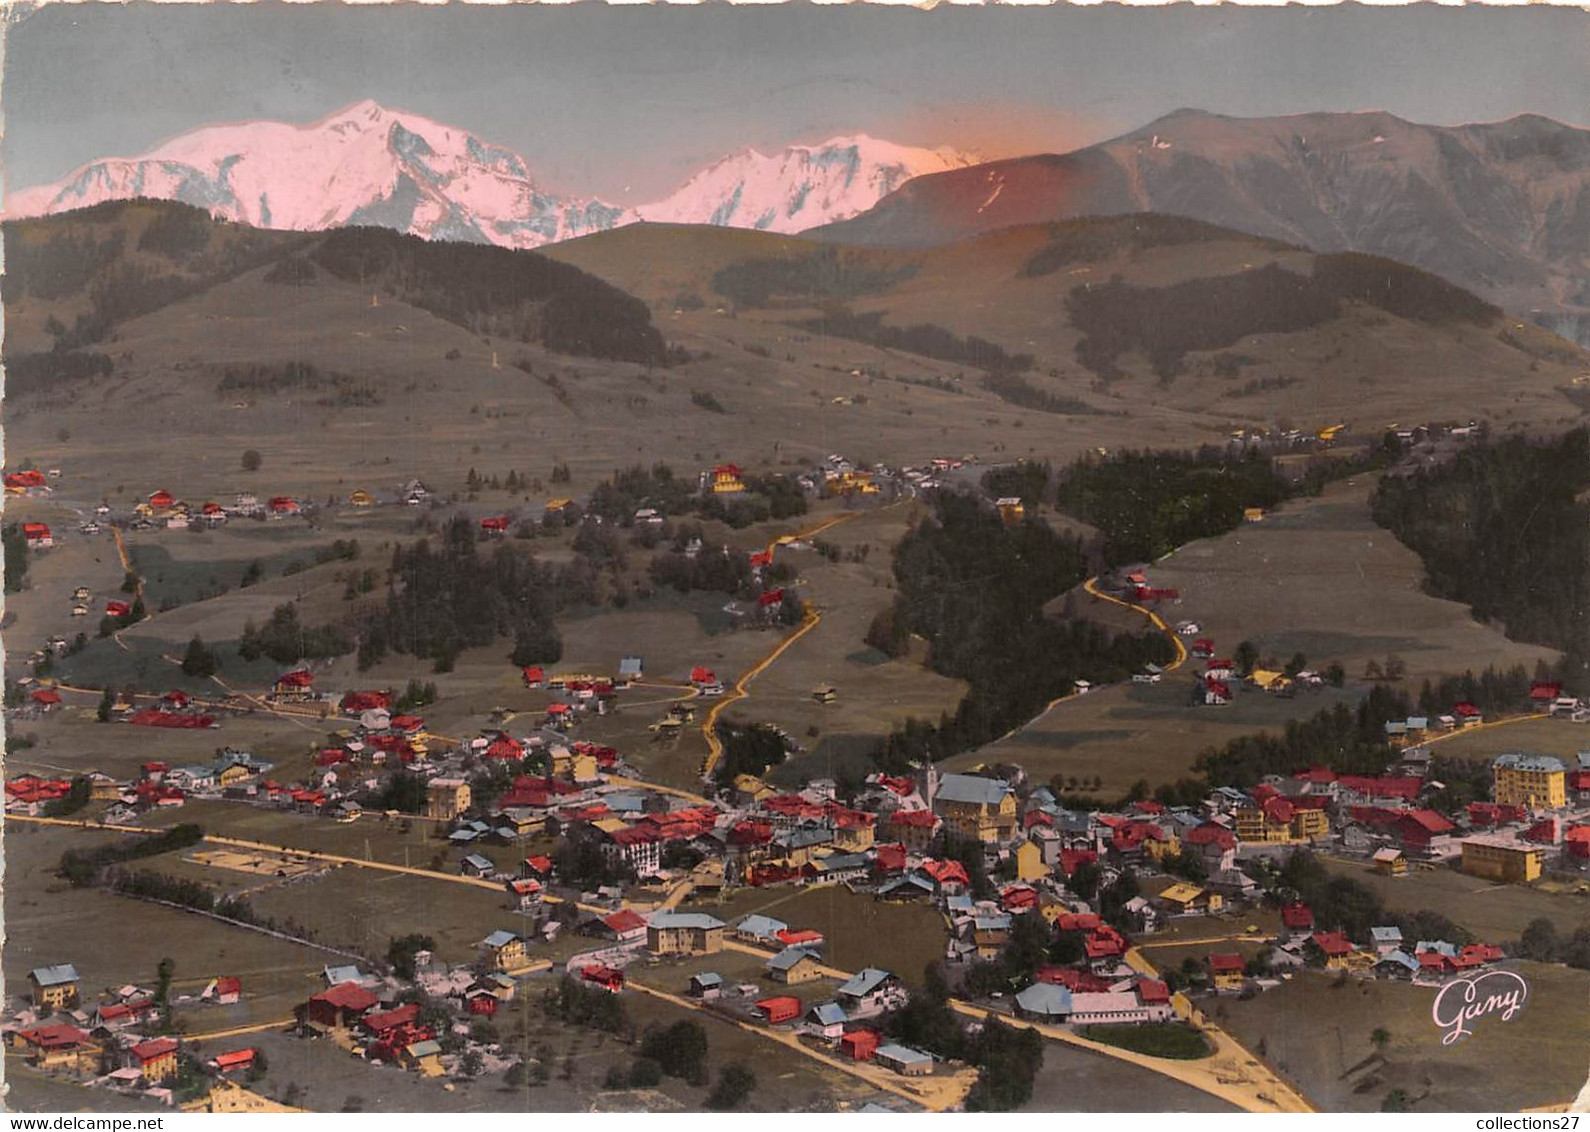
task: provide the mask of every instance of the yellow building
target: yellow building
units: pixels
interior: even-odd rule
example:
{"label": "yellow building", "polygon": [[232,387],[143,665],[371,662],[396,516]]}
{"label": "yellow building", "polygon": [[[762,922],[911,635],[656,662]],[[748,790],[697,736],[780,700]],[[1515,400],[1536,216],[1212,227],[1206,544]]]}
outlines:
{"label": "yellow building", "polygon": [[996,507],[1003,522],[1010,526],[1020,523],[1024,517],[1025,513],[1023,502],[1019,497],[1006,497],[996,500]]}
{"label": "yellow building", "polygon": [[29,978],[33,1003],[36,1009],[52,1012],[69,1009],[76,1005],[79,1000],[79,990],[80,978],[73,965],[68,963],[32,969]]}
{"label": "yellow building", "polygon": [[255,776],[246,765],[234,763],[222,769],[217,776],[219,785],[223,788],[240,784]]}
{"label": "yellow building", "polygon": [[363,489],[357,489],[349,495],[349,502],[352,506],[359,507],[368,507],[374,505],[375,500],[371,493]]}
{"label": "yellow building", "polygon": [[1294,814],[1291,826],[1293,838],[1297,840],[1310,840],[1327,838],[1330,834],[1329,817],[1324,809],[1303,809],[1294,807]]}
{"label": "yellow building", "polygon": [[423,1076],[432,1077],[443,1075],[445,1070],[441,1063],[441,1046],[436,1040],[428,1039],[405,1046],[399,1059],[400,1063],[404,1068],[418,1072]]}
{"label": "yellow building", "polygon": [[1329,837],[1329,817],[1323,809],[1305,809],[1281,797],[1270,797],[1260,804],[1245,805],[1234,813],[1234,829],[1239,841],[1251,843],[1283,843]]}
{"label": "yellow building", "polygon": [[1017,879],[1023,881],[1036,881],[1050,876],[1053,870],[1043,862],[1041,848],[1031,841],[1024,841],[1015,851],[1015,859]]}
{"label": "yellow building", "polygon": [[696,955],[720,952],[723,948],[725,922],[703,913],[660,912],[653,915],[647,926],[647,949],[654,955]]}
{"label": "yellow building", "polygon": [[588,784],[597,782],[599,778],[599,765],[595,753],[581,752],[573,754],[570,763],[570,779],[577,784]]}
{"label": "yellow building", "polygon": [[177,1075],[179,1042],[171,1038],[157,1038],[132,1046],[130,1052],[130,1065],[139,1069],[146,1081],[159,1083]]}
{"label": "yellow building", "polygon": [[872,848],[875,843],[875,825],[870,821],[841,821],[836,825],[833,841],[834,848],[847,852],[864,852]]}
{"label": "yellow building", "polygon": [[717,494],[732,494],[744,492],[746,488],[741,478],[742,474],[739,467],[733,464],[721,464],[714,468],[712,478],[712,493]]}
{"label": "yellow building", "polygon": [[482,942],[481,946],[486,959],[495,970],[516,971],[530,966],[524,938],[507,930],[499,929],[490,935]]}
{"label": "yellow building", "polygon": [[1531,809],[1551,809],[1564,807],[1566,803],[1566,766],[1558,759],[1549,755],[1511,753],[1498,756],[1493,762],[1493,801],[1499,804],[1519,805]]}
{"label": "yellow building", "polygon": [[962,836],[989,842],[1003,841],[1014,835],[1017,823],[1015,794],[1003,780],[970,775],[944,774],[933,793],[932,811],[949,827]]}
{"label": "yellow building", "polygon": [[1462,872],[1506,883],[1527,883],[1541,877],[1545,847],[1492,836],[1479,836],[1462,841]]}
{"label": "yellow building", "polygon": [[451,820],[467,810],[472,802],[470,785],[465,779],[440,777],[429,780],[426,816],[438,820]]}
{"label": "yellow building", "polygon": [[1375,872],[1382,875],[1393,876],[1405,875],[1407,871],[1407,861],[1402,851],[1392,846],[1375,851],[1372,858],[1372,867]]}
{"label": "yellow building", "polygon": [[1240,842],[1251,843],[1284,843],[1292,840],[1291,823],[1291,807],[1256,806],[1250,805],[1237,810],[1234,815],[1234,830]]}
{"label": "yellow building", "polygon": [[1160,893],[1158,898],[1174,909],[1177,914],[1216,913],[1223,908],[1223,899],[1219,894],[1210,892],[1196,885],[1185,882],[1177,882]]}

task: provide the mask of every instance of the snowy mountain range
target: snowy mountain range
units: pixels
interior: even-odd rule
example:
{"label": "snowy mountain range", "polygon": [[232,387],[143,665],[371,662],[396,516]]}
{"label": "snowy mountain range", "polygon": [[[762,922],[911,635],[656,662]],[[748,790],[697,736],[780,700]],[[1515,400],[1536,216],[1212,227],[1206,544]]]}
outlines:
{"label": "snowy mountain range", "polygon": [[359,224],[386,227],[432,239],[480,242],[529,249],[639,221],[697,223],[793,232],[856,216],[913,177],[969,166],[979,159],[953,150],[912,148],[857,135],[765,155],[749,149],[727,157],[695,175],[673,194],[652,204],[629,207],[542,191],[521,156],[462,130],[365,101],[309,125],[264,121],[202,127],[137,157],[100,159],[82,166],[59,183],[14,192],[4,211],[11,218],[39,216],[134,197],[175,200],[208,209],[221,218],[269,228],[311,231]]}

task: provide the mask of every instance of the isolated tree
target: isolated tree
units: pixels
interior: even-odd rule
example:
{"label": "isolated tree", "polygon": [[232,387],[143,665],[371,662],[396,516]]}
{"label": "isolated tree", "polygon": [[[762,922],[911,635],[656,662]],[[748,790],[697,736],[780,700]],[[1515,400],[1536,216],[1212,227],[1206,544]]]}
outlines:
{"label": "isolated tree", "polygon": [[1391,1038],[1391,1034],[1389,1030],[1384,1027],[1377,1027],[1372,1032],[1370,1036],[1370,1040],[1378,1052],[1383,1053]]}
{"label": "isolated tree", "polygon": [[717,1082],[705,1102],[707,1108],[721,1111],[735,1107],[749,1096],[756,1086],[756,1078],[752,1070],[739,1061],[728,1063],[721,1071]]}
{"label": "isolated tree", "polygon": [[199,635],[195,635],[189,642],[181,664],[182,671],[189,676],[204,677],[212,676],[218,668],[218,662],[213,653],[207,648]]}
{"label": "isolated tree", "polygon": [[1519,952],[1523,957],[1543,962],[1549,962],[1553,960],[1559,945],[1556,927],[1553,921],[1545,917],[1540,917],[1531,921],[1524,929],[1519,944]]}
{"label": "isolated tree", "polygon": [[1259,658],[1259,653],[1257,648],[1252,642],[1245,640],[1236,645],[1233,659],[1239,674],[1246,675],[1252,672]]}
{"label": "isolated tree", "polygon": [[263,459],[259,451],[251,448],[244,450],[241,454],[240,461],[242,469],[247,472],[256,472],[262,465]]}

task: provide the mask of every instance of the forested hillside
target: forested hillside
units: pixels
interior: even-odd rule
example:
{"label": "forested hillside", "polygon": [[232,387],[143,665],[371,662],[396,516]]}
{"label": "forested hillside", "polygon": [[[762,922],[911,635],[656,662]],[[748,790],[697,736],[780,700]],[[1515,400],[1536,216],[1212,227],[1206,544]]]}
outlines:
{"label": "forested hillside", "polygon": [[1512,638],[1559,648],[1570,655],[1569,671],[1579,670],[1590,655],[1590,507],[1581,496],[1590,483],[1590,431],[1580,428],[1548,440],[1516,436],[1467,448],[1451,464],[1403,477],[1385,477],[1372,501],[1374,519],[1419,554],[1425,565],[1430,593],[1467,603],[1479,619],[1500,621]]}
{"label": "forested hillside", "polygon": [[1040,612],[1047,601],[1082,581],[1088,571],[1080,543],[1032,519],[1010,527],[974,497],[945,493],[936,499],[936,514],[911,531],[895,548],[894,572],[899,592],[894,605],[874,622],[867,643],[894,655],[902,654],[912,633],[930,642],[929,664],[935,671],[967,681],[971,688],[954,713],[935,724],[914,721],[889,737],[876,756],[881,764],[899,769],[913,761],[944,758],[990,741],[1032,716],[1079,677],[1101,682],[1122,679],[1147,662],[1168,663],[1173,649],[1157,632],[1115,635],[1088,621],[1055,621]]}

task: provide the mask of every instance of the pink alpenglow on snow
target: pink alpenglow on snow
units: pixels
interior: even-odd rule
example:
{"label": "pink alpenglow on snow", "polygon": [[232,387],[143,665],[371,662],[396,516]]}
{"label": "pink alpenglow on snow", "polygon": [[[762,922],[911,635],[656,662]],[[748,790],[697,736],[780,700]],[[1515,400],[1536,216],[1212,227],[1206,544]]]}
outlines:
{"label": "pink alpenglow on snow", "polygon": [[265,228],[313,231],[355,225],[384,227],[434,240],[466,241],[529,249],[642,221],[733,226],[789,233],[856,216],[913,177],[974,164],[977,158],[953,150],[906,147],[860,135],[765,155],[747,149],[709,166],[664,200],[632,208],[542,190],[520,155],[454,127],[366,100],[311,124],[259,121],[203,126],[139,156],[96,159],[56,183],[12,193],[6,215],[17,218],[47,215],[120,199],[147,198],[178,201],[206,209],[219,218]]}
{"label": "pink alpenglow on snow", "polygon": [[750,148],[723,159],[702,171],[664,200],[636,209],[646,221],[714,225],[793,233],[858,215],[912,178],[975,164],[976,157],[947,148],[914,148],[859,135],[835,138],[814,146],[792,146],[768,156]]}

